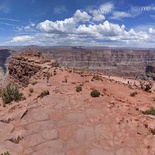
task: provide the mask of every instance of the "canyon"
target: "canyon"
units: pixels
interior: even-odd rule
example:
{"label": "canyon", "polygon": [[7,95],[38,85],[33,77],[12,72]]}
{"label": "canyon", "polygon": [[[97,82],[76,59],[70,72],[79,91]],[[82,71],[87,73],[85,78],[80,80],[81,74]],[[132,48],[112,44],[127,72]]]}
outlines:
{"label": "canyon", "polygon": [[[128,80],[132,79],[110,76],[112,77],[107,76],[100,72],[87,71],[83,71],[67,67],[61,67],[58,62],[45,57],[31,50],[28,50],[23,53],[18,54],[11,57],[8,62],[8,74],[5,78],[8,82],[12,79],[11,83],[18,82],[21,86],[19,90],[24,95],[24,99],[18,102],[12,101],[11,104],[5,104],[0,97],[0,154],[8,151],[12,155],[44,155],[48,154],[57,155],[137,155],[154,155],[155,146],[154,142],[155,138],[155,116],[144,113],[151,108],[154,108],[155,86],[149,92],[142,90],[139,84],[139,81],[133,81],[133,84],[128,84]],[[100,96],[96,97],[91,97],[91,92],[97,89],[100,93]],[[77,91],[77,87],[81,86],[81,91]],[[47,82],[47,72],[49,75],[49,79]]]}
{"label": "canyon", "polygon": [[[15,55],[20,53],[24,51],[24,50],[31,49],[37,52],[41,53],[48,58],[57,60],[61,67],[62,66],[69,67],[78,69],[87,70],[97,71],[102,72],[106,74],[110,74],[122,76],[134,77],[138,76],[142,74],[146,74],[146,70],[148,72],[155,72],[150,68],[153,67],[154,69],[155,61],[155,50],[151,49],[128,49],[109,48],[107,47],[103,48],[99,48],[77,47],[45,47],[33,46],[30,46],[26,47],[8,47],[7,46],[8,50],[0,50],[0,65],[2,69],[2,72],[6,73],[5,63],[7,59],[10,55]],[[147,67],[150,66],[152,67]]]}

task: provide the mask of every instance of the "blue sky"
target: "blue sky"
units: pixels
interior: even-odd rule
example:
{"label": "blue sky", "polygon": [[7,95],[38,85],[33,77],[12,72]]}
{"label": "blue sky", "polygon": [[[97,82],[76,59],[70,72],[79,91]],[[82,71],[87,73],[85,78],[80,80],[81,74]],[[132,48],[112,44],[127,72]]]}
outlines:
{"label": "blue sky", "polygon": [[109,1],[105,0],[0,0],[0,45],[3,46],[29,45],[54,46],[101,46],[124,47],[136,47],[155,48],[155,2],[152,0],[113,0]]}

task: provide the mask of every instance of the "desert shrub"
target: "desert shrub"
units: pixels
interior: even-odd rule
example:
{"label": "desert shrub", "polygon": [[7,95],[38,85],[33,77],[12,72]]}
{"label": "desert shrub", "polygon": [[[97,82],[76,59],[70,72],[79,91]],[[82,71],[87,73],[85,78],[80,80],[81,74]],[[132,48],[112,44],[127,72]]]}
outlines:
{"label": "desert shrub", "polygon": [[93,78],[93,79],[98,80],[100,80],[100,77],[98,75],[94,75]]}
{"label": "desert shrub", "polygon": [[30,84],[34,85],[38,83],[39,82],[35,81]]}
{"label": "desert shrub", "polygon": [[45,96],[49,95],[49,91],[47,90],[43,91],[42,91],[38,97],[43,98]]}
{"label": "desert shrub", "polygon": [[11,154],[7,151],[8,152],[1,153],[0,155],[9,155]]}
{"label": "desert shrub", "polygon": [[141,89],[143,89],[145,91],[150,92],[150,91],[153,86],[153,82],[149,81],[142,81],[144,82],[140,82]]}
{"label": "desert shrub", "polygon": [[138,94],[135,90],[135,92],[130,93],[130,96],[134,97]]}
{"label": "desert shrub", "polygon": [[16,101],[17,102],[22,100],[23,98],[23,94],[19,92],[19,88],[18,90],[17,86],[10,84],[8,84],[2,91],[2,99],[5,104],[11,103],[12,101]]}
{"label": "desert shrub", "polygon": [[29,88],[29,92],[32,93],[34,92],[33,88]]}
{"label": "desert shrub", "polygon": [[147,84],[144,90],[150,92],[150,90],[152,87],[152,85],[151,84]]}
{"label": "desert shrub", "polygon": [[150,109],[143,112],[143,114],[148,115],[155,115],[155,111],[154,107],[150,107]]}
{"label": "desert shrub", "polygon": [[76,87],[76,92],[78,92],[82,91],[82,86],[80,85]]}
{"label": "desert shrub", "polygon": [[100,96],[100,92],[97,90],[93,90],[90,95],[93,97],[99,97]]}

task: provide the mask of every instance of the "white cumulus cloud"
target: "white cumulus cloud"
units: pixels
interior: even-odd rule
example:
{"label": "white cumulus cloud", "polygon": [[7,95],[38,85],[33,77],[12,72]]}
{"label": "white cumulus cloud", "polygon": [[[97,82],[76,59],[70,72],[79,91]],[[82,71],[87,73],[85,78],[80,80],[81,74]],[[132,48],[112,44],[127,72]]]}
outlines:
{"label": "white cumulus cloud", "polygon": [[75,26],[75,22],[73,18],[68,18],[62,21],[57,21],[55,22],[47,20],[38,24],[37,27],[39,29],[44,32],[51,33],[68,33],[66,32],[70,33],[72,32]]}
{"label": "white cumulus cloud", "polygon": [[79,10],[77,10],[74,15],[74,17],[73,17],[76,22],[82,21],[83,22],[90,21],[91,17],[92,16],[88,15],[88,13],[84,11],[83,12]]}
{"label": "white cumulus cloud", "polygon": [[100,14],[98,10],[93,10],[89,12],[93,14],[93,21],[100,21],[105,20],[105,16],[101,14]]}

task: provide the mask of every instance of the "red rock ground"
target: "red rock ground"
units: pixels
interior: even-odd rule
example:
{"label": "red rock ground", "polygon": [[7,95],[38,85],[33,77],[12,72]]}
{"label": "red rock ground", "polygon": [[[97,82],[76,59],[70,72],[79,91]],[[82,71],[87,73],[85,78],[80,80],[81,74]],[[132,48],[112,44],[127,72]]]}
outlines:
{"label": "red rock ground", "polygon": [[[34,85],[30,84],[22,90],[27,99],[18,103],[13,103],[4,107],[0,106],[0,153],[7,151],[9,151],[11,155],[86,155],[155,155],[155,137],[150,130],[155,128],[155,117],[142,114],[142,111],[148,109],[155,104],[154,98],[155,92],[148,93],[136,88],[131,88],[124,83],[103,77],[99,80],[92,81],[92,75],[84,77],[76,73],[70,73],[63,68],[57,68],[56,70],[57,74],[53,76],[55,68],[51,68],[49,71],[52,75],[47,83],[46,78],[41,77],[37,79],[37,84]],[[89,93],[94,89],[101,91],[101,96],[97,98],[92,98]],[[42,98],[36,97],[44,90],[48,90],[50,94]],[[80,85],[82,83],[82,92],[76,92],[76,86]],[[135,91],[139,92],[135,97],[131,97],[130,94]],[[30,94],[29,89],[33,88],[34,92]],[[47,68],[43,71],[46,72]],[[65,81],[67,78],[67,84]]]}

